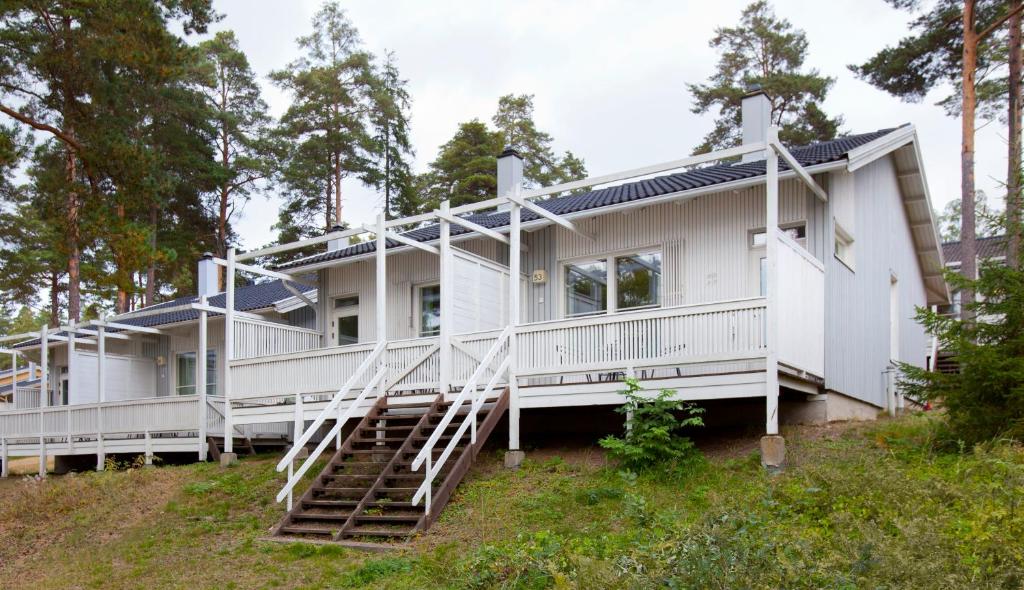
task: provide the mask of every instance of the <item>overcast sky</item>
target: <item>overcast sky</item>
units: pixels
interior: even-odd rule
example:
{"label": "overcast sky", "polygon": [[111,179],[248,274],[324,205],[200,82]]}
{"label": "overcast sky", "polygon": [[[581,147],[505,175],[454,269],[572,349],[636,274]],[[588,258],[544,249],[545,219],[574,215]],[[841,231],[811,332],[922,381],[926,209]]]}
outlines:
{"label": "overcast sky", "polygon": [[[412,139],[416,152],[415,171],[422,172],[461,122],[476,118],[489,122],[499,96],[509,93],[534,93],[536,124],[554,137],[556,150],[570,149],[583,158],[592,176],[687,156],[713,124],[712,117],[692,114],[686,83],[706,81],[718,58],[708,44],[716,26],[733,26],[748,1],[566,1],[520,0],[516,2],[363,0],[342,2],[369,50],[377,54],[393,50],[412,97]],[[937,210],[959,195],[959,121],[948,117],[934,104],[945,95],[940,92],[920,104],[906,104],[858,80],[846,69],[906,34],[907,16],[888,7],[882,0],[835,2],[775,0],[776,13],[807,33],[809,44],[808,66],[837,79],[824,107],[828,114],[844,116],[844,132],[859,133],[911,123],[918,128],[933,204]],[[298,55],[294,39],[309,32],[311,18],[321,4],[320,0],[217,0],[214,5],[225,17],[212,30],[233,29],[265,89],[265,96],[275,116],[286,109],[289,99],[266,81],[268,72],[283,68]],[[1005,129],[997,123],[978,130],[977,183],[996,202],[1005,173]],[[236,225],[242,247],[251,248],[272,242],[279,201],[274,197],[253,199]],[[349,223],[370,222],[382,205],[382,196],[354,181],[345,181],[343,213]]]}

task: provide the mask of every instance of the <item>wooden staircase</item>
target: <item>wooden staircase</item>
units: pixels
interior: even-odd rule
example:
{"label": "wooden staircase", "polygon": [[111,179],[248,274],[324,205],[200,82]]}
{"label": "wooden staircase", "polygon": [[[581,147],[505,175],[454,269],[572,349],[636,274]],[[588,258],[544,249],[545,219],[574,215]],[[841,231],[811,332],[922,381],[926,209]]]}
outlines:
{"label": "wooden staircase", "polygon": [[[438,394],[431,402],[404,403],[397,397],[381,397],[366,415],[291,510],[273,530],[271,535],[299,540],[384,542],[407,538],[431,526],[466,473],[493,429],[508,408],[509,395],[506,387],[497,398],[486,399],[478,414],[476,442],[472,444],[469,429],[463,434],[435,482],[431,510],[428,515],[422,501],[413,506],[411,500],[425,479],[425,466],[413,472],[410,465],[438,426],[451,404]],[[462,419],[471,410],[467,404],[457,410],[456,418],[446,428],[433,452],[434,460],[440,456],[455,434]]]}

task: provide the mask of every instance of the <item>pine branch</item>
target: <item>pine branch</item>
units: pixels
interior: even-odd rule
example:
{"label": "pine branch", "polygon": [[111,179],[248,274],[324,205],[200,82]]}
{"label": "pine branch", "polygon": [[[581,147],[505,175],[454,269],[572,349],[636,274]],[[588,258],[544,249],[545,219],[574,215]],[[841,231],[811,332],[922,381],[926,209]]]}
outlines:
{"label": "pine branch", "polygon": [[82,147],[80,143],[72,137],[61,130],[48,124],[40,122],[2,104],[0,104],[0,112],[4,113],[18,121],[40,131],[44,131],[50,133],[72,148],[76,151],[81,151]]}
{"label": "pine branch", "polygon": [[998,19],[988,27],[980,32],[977,37],[979,41],[985,38],[989,34],[999,27],[1012,17],[1024,10],[1024,3],[1020,3],[1013,9]]}

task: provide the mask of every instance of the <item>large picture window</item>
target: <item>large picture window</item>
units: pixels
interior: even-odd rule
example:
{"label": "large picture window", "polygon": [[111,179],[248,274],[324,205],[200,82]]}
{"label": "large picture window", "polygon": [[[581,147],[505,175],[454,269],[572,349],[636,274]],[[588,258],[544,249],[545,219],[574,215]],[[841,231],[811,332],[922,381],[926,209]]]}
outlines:
{"label": "large picture window", "polygon": [[[196,352],[190,352],[178,353],[176,358],[177,378],[176,394],[181,395],[196,395]],[[206,371],[206,395],[216,395],[216,351],[210,348],[207,352]]]}
{"label": "large picture window", "polygon": [[612,311],[660,306],[662,254],[658,252],[641,252],[616,256],[609,259],[586,260],[567,263],[564,267],[565,312],[568,317],[594,314]]}
{"label": "large picture window", "polygon": [[607,260],[598,260],[569,264],[565,266],[566,312],[569,316],[585,315],[603,312],[607,309]]}

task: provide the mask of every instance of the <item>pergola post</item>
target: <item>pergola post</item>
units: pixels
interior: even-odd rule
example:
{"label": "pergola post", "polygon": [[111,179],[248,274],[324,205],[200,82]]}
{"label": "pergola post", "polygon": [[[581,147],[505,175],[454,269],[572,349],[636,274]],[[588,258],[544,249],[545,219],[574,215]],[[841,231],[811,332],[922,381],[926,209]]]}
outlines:
{"label": "pergola post", "polygon": [[[386,256],[386,221],[384,212],[380,212],[377,218],[376,245],[376,337],[378,342],[387,341],[387,279]],[[386,395],[387,379],[382,379],[379,388],[379,396]],[[382,353],[377,366],[381,366],[387,363],[387,350],[385,349]]]}
{"label": "pergola post", "polygon": [[779,291],[778,268],[779,181],[778,174],[778,154],[772,144],[778,140],[778,128],[773,126],[767,129],[766,180],[766,326],[766,435],[761,439],[762,464],[769,468],[781,468],[785,451],[784,439],[779,435],[778,323],[778,303]]}
{"label": "pergola post", "polygon": [[453,259],[450,240],[450,224],[447,219],[450,215],[450,202],[446,200],[441,203],[440,208],[441,215],[439,219],[440,237],[439,241],[440,249],[439,287],[440,293],[439,374],[439,384],[440,392],[446,395],[449,391],[452,379],[451,370],[451,329],[454,320],[452,307],[452,287]]}
{"label": "pergola post", "polygon": [[97,458],[96,471],[102,471],[105,466],[105,453],[103,437],[104,428],[103,417],[103,404],[106,400],[106,376],[105,365],[106,361],[105,336],[105,326],[99,325],[97,328],[97,391],[98,395],[97,414]]}
{"label": "pergola post", "polygon": [[[206,439],[207,435],[207,416],[208,412],[207,405],[207,382],[206,367],[208,331],[208,312],[203,308],[199,313],[196,377],[195,379],[199,403],[198,420],[198,457],[200,461],[206,461],[208,452]],[[207,306],[207,297],[203,294],[200,298],[200,305]]]}
{"label": "pergola post", "polygon": [[[48,378],[49,374],[48,351],[48,338],[49,330],[48,326],[44,326],[41,330],[40,338],[41,344],[41,357],[42,371],[40,383],[40,408],[39,419],[40,429],[42,429],[43,423],[43,409],[49,406],[49,397]],[[45,438],[42,436],[39,437],[39,476],[45,476],[47,463],[46,457]]]}
{"label": "pergola post", "polygon": [[224,396],[225,400],[224,411],[224,451],[221,455],[221,466],[227,466],[237,461],[237,456],[233,451],[233,429],[231,397],[232,393],[231,364],[234,349],[235,281],[235,274],[236,252],[233,247],[228,249],[227,256],[225,286],[226,290],[225,299],[224,348],[224,361],[225,365],[224,376]]}
{"label": "pergola post", "polygon": [[[520,297],[521,237],[521,205],[512,201],[509,212],[510,216],[509,255],[509,292],[508,297],[509,307],[508,311],[509,325],[513,327],[509,334],[508,347],[509,362],[508,366],[509,406],[509,445],[504,464],[512,469],[520,466],[525,457],[520,447],[520,405],[517,375],[517,332],[520,319]],[[514,195],[519,195],[520,186],[515,186],[511,188]]]}

